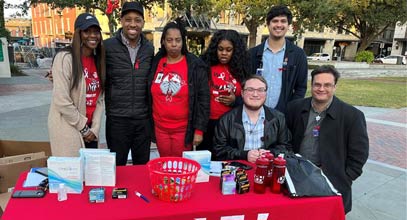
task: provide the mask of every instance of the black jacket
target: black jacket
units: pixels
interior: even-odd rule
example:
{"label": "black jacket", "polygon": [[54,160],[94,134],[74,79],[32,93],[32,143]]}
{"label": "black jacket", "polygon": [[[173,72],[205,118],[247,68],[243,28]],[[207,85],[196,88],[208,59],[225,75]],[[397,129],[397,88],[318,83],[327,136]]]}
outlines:
{"label": "black jacket", "polygon": [[[369,142],[364,114],[353,106],[349,105],[334,97],[330,106],[327,110],[326,115],[320,126],[319,147],[319,152],[321,163],[321,168],[326,175],[335,187],[342,195],[346,214],[351,210],[351,186],[353,181],[362,174],[362,168],[368,158],[369,150]],[[286,116],[287,120],[287,125],[293,135],[292,143],[294,152],[298,153],[308,121],[309,113],[311,105],[311,98],[307,98],[293,101],[289,103]]]}
{"label": "black jacket", "polygon": [[[242,120],[243,104],[226,113],[220,118],[218,126],[215,129],[214,145],[215,157],[218,160],[247,160],[248,151],[244,151],[245,139],[245,132]],[[284,115],[280,112],[271,108],[264,106],[265,111],[264,134],[264,148],[271,151],[273,154],[284,153],[291,150],[289,143],[291,140],[291,135],[286,126]]]}
{"label": "black jacket", "polygon": [[[206,130],[209,118],[209,99],[210,101],[208,78],[208,69],[205,63],[200,59],[191,53],[186,53],[186,59],[188,71],[188,79],[189,111],[187,129],[185,140],[185,144],[188,145],[192,143],[195,129],[201,130],[205,132]],[[158,66],[160,59],[163,58],[162,53],[158,52],[153,60],[151,72],[148,82],[148,86],[150,107],[151,109],[152,103],[151,90],[152,82]]]}
{"label": "black jacket", "polygon": [[112,37],[104,41],[104,43],[106,50],[106,94],[105,98],[106,106],[106,116],[129,117],[135,119],[147,119],[149,116],[149,110],[147,90],[147,85],[148,75],[150,74],[151,64],[154,53],[154,49],[151,43],[141,34],[141,45],[136,58],[136,65],[132,64],[128,49],[122,41],[121,34],[120,35],[122,29],[119,29],[114,37]]}
{"label": "black jacket", "polygon": [[[303,50],[286,39],[286,48],[284,56],[284,61],[287,61],[285,66],[283,62],[282,83],[281,92],[278,103],[275,108],[284,114],[286,111],[286,107],[288,102],[295,99],[304,98],[307,88],[307,78],[308,72],[307,59],[305,54]],[[250,74],[256,74],[256,68],[263,68],[263,62],[262,60],[265,42],[249,50],[250,54],[250,59],[251,63],[250,68]]]}

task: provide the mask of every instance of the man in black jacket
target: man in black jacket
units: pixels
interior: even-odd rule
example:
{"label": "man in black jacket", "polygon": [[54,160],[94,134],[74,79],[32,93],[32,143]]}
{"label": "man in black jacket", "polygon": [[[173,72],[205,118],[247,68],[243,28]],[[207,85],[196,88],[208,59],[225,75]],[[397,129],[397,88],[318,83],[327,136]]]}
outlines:
{"label": "man in black jacket", "polygon": [[255,74],[262,75],[268,83],[270,88],[267,93],[267,99],[265,104],[270,107],[278,110],[284,113],[286,112],[286,106],[288,102],[295,99],[304,98],[307,87],[307,74],[308,72],[307,59],[304,51],[285,38],[285,35],[292,21],[292,15],[289,9],[285,6],[278,5],[271,8],[267,15],[267,24],[269,32],[268,40],[249,50],[251,63],[250,70],[251,74]]}
{"label": "man in black jacket", "polygon": [[131,150],[133,164],[144,164],[149,161],[152,128],[151,130],[147,88],[147,82],[150,72],[154,49],[151,43],[146,39],[142,33],[142,29],[144,25],[143,8],[139,2],[125,2],[122,8],[121,17],[121,22],[122,28],[118,30],[115,36],[110,38],[105,41],[107,70],[106,71],[106,94],[105,98],[106,104],[106,136],[108,148],[113,152],[116,152],[116,165],[126,165],[130,148]]}
{"label": "man in black jacket", "polygon": [[243,91],[242,93],[243,105],[236,107],[221,117],[218,125],[215,129],[214,147],[215,155],[215,159],[220,160],[246,160],[253,163],[265,152],[270,151],[276,156],[280,153],[284,153],[290,150],[289,142],[291,137],[286,125],[284,115],[276,110],[266,107],[264,103],[266,99],[267,83],[263,77],[256,75],[251,75],[242,84]]}
{"label": "man in black jacket", "polygon": [[345,103],[334,96],[339,73],[335,68],[327,66],[323,66],[316,69],[311,73],[312,79],[312,97],[304,99],[295,100],[288,105],[286,117],[287,119],[287,125],[293,135],[292,143],[294,152],[299,153],[304,157],[320,167],[335,187],[342,195],[346,214],[351,210],[351,186],[353,181],[362,174],[362,168],[368,158],[369,148],[369,143],[364,114],[361,111],[350,105]]}

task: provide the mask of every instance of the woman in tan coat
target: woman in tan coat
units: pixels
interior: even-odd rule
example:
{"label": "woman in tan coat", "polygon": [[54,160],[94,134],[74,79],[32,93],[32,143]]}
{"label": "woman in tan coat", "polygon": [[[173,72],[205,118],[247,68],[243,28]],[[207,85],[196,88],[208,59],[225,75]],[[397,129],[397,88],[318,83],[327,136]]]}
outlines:
{"label": "woman in tan coat", "polygon": [[54,85],[52,99],[48,119],[48,126],[51,145],[52,156],[79,156],[79,148],[97,148],[101,119],[104,108],[103,88],[105,76],[105,52],[102,44],[101,29],[99,23],[95,17],[88,13],[83,13],[76,18],[75,25],[75,30],[71,47],[59,52],[55,57],[52,68],[53,81]]}

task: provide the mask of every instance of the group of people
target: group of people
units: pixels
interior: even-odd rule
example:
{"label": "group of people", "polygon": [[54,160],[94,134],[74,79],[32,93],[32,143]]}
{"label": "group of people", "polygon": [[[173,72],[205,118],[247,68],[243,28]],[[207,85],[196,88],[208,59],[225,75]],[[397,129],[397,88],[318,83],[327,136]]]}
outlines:
{"label": "group of people", "polygon": [[77,156],[79,147],[97,148],[102,112],[106,111],[106,137],[108,149],[116,153],[116,165],[126,165],[130,149],[133,164],[145,164],[149,160],[151,140],[156,143],[160,156],[181,156],[183,151],[195,149],[212,151],[212,160],[246,160],[253,163],[265,152],[271,152],[275,154],[292,152],[299,153],[321,168],[342,195],[346,212],[351,211],[351,184],[362,172],[362,168],[367,159],[369,146],[365,118],[362,112],[338,99],[334,94],[340,73],[332,67],[322,66],[311,73],[311,97],[304,99],[307,86],[308,67],[305,52],[284,37],[292,21],[292,14],[286,6],[273,6],[267,15],[266,23],[270,34],[265,42],[248,50],[237,32],[233,30],[220,30],[215,32],[205,52],[199,58],[188,51],[185,29],[181,18],[166,24],[163,30],[159,52],[155,56],[153,46],[142,34],[144,23],[144,11],[140,2],[124,2],[121,12],[121,27],[113,37],[102,41],[100,24],[92,14],[84,13],[77,17],[72,45],[55,56],[52,68],[54,87],[48,122],[52,154],[56,156]]}

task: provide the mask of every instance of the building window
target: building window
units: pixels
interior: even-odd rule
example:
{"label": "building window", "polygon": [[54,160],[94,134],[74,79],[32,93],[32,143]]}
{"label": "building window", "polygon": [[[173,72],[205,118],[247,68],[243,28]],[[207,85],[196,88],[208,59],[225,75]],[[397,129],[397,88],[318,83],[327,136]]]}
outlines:
{"label": "building window", "polygon": [[64,21],[65,20],[61,19],[61,27],[62,33],[60,34],[65,34],[64,27]]}
{"label": "building window", "polygon": [[70,19],[69,18],[65,19],[67,20],[67,27],[68,31],[72,31],[70,29]]}
{"label": "building window", "polygon": [[235,19],[235,25],[241,25],[243,21],[241,14],[240,14],[236,12],[234,13]]}
{"label": "building window", "polygon": [[52,21],[49,21],[50,31],[51,36],[53,33],[53,26]]}
{"label": "building window", "polygon": [[229,11],[223,11],[220,13],[220,17],[219,22],[221,24],[229,24],[230,17],[229,19],[230,14]]}
{"label": "building window", "polygon": [[44,21],[44,30],[45,28],[44,32],[47,36],[49,32],[49,29],[47,27],[47,21]]}

